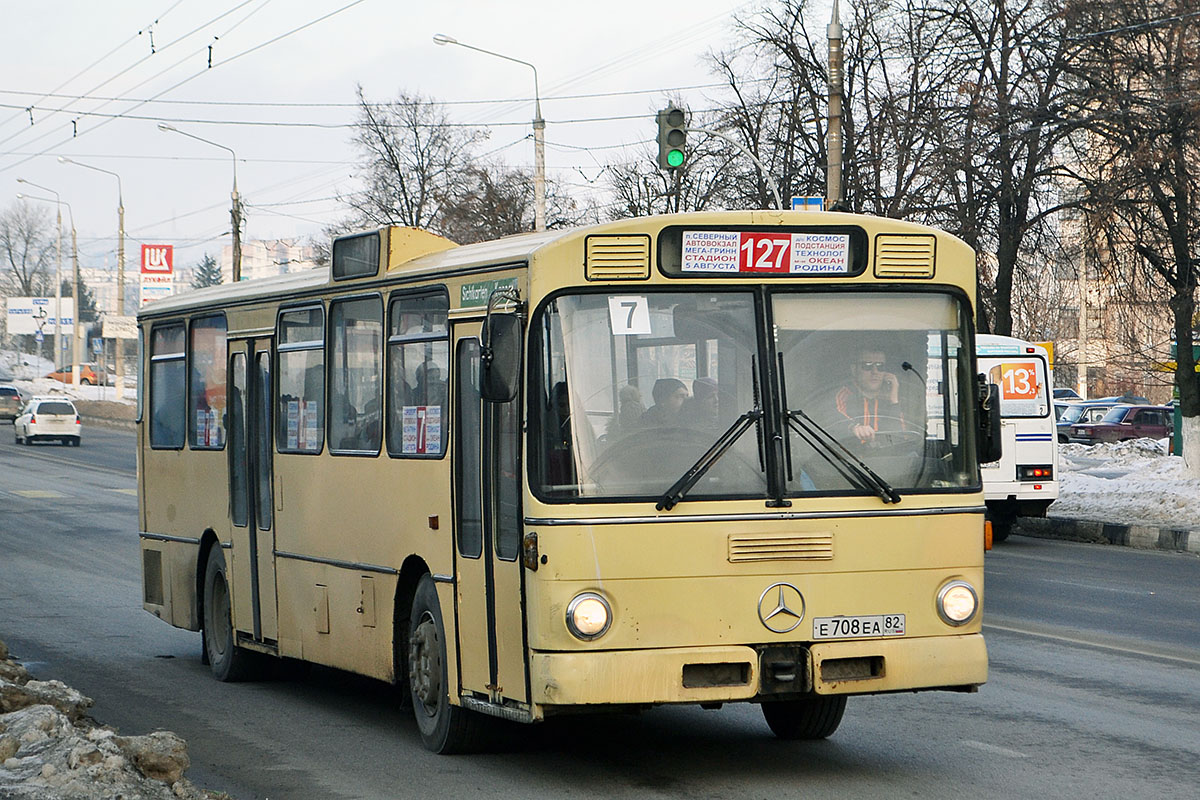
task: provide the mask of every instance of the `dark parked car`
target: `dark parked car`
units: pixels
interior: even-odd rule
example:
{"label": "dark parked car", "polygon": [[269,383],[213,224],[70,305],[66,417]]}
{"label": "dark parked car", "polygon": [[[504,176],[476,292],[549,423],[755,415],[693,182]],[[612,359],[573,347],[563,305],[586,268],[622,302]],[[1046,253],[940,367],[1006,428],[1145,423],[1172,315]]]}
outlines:
{"label": "dark parked car", "polygon": [[1100,442],[1116,442],[1139,438],[1161,439],[1171,435],[1173,422],[1172,409],[1167,406],[1117,405],[1112,407],[1099,422],[1072,426],[1071,430],[1070,441],[1085,444],[1092,444]]}
{"label": "dark parked car", "polygon": [[1116,404],[1111,401],[1087,401],[1083,402],[1068,404],[1056,421],[1057,436],[1059,443],[1068,443],[1071,439],[1073,426],[1099,422],[1108,411]]}
{"label": "dark parked car", "polygon": [[1062,400],[1077,401],[1082,399],[1074,389],[1067,387],[1057,387],[1053,389],[1053,398],[1057,400]]}

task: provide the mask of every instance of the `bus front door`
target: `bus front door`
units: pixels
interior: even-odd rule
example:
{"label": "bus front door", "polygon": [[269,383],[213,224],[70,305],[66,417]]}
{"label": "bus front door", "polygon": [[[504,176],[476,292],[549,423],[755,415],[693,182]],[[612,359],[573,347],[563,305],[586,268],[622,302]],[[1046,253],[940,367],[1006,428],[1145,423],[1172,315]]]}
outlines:
{"label": "bus front door", "polygon": [[238,631],[251,630],[254,641],[274,646],[278,637],[274,550],[272,423],[271,344],[269,339],[230,342],[230,431],[229,435],[231,496],[233,593],[235,624]]}
{"label": "bus front door", "polygon": [[454,416],[456,581],[456,621],[460,690],[485,696],[493,703],[527,704],[529,696],[526,668],[526,642],[522,585],[520,489],[520,398],[504,405],[481,401],[479,386],[480,344],[478,323],[456,326]]}

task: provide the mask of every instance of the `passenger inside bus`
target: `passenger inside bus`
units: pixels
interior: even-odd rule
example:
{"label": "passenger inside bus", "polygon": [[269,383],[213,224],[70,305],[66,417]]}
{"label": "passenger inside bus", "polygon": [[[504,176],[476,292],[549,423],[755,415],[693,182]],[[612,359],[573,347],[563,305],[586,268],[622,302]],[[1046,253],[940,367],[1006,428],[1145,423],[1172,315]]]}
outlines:
{"label": "passenger inside bus", "polygon": [[570,413],[570,402],[567,382],[558,380],[552,387],[549,400],[550,404],[543,433],[545,440],[548,476],[552,485],[561,485],[575,482],[575,474]]}
{"label": "passenger inside bus", "polygon": [[652,394],[655,404],[642,415],[642,425],[650,427],[681,427],[682,423],[680,417],[681,411],[685,402],[689,399],[689,393],[684,383],[676,378],[659,378],[653,385]]}
{"label": "passenger inside bus", "polygon": [[710,430],[718,427],[718,414],[719,406],[717,381],[712,377],[698,377],[692,383],[692,396],[684,401],[680,414],[681,423],[687,427],[699,430]]}

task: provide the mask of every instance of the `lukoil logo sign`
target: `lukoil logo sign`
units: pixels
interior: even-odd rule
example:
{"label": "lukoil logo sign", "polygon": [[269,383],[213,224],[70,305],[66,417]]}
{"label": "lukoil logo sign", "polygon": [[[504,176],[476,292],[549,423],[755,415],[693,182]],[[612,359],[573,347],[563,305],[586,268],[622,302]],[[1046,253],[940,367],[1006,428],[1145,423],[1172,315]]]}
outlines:
{"label": "lukoil logo sign", "polygon": [[141,248],[141,274],[149,274],[170,275],[173,271],[173,245],[143,244]]}

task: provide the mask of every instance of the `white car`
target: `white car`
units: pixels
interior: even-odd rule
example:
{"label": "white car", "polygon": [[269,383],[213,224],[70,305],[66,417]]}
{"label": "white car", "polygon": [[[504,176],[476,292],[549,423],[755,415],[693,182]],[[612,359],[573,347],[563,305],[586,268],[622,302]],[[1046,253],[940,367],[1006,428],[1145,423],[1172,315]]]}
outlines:
{"label": "white car", "polygon": [[82,423],[77,411],[71,400],[64,398],[35,397],[28,403],[14,422],[14,442],[31,446],[36,439],[49,439],[76,446],[80,446]]}

